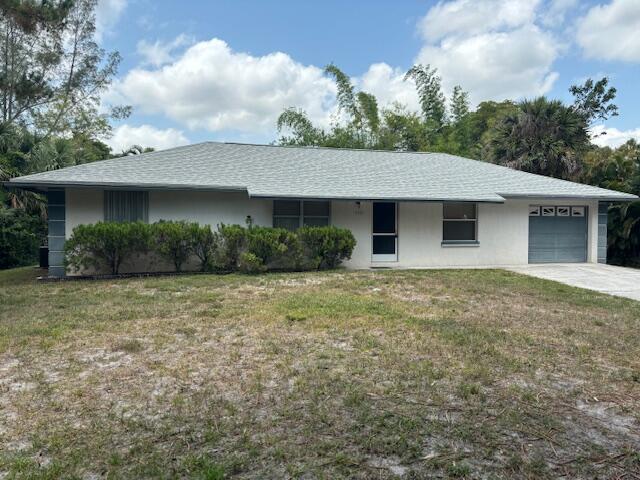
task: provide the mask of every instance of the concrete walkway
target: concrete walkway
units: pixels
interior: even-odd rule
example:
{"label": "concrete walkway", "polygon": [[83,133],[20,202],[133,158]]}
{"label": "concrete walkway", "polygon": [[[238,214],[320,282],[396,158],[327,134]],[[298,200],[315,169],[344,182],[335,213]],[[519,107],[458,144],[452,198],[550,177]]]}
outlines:
{"label": "concrete walkway", "polygon": [[640,301],[640,269],[634,269],[601,264],[533,264],[520,266],[508,267],[508,270],[540,278],[557,281],[572,286],[583,288]]}

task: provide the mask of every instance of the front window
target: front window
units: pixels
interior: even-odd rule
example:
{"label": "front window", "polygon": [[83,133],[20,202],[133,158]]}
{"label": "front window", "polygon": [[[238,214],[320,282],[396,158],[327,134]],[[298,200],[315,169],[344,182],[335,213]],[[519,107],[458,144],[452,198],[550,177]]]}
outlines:
{"label": "front window", "polygon": [[443,243],[468,243],[477,241],[477,205],[474,203],[456,203],[452,202],[443,204]]}
{"label": "front window", "polygon": [[273,226],[277,228],[284,228],[292,231],[304,226],[328,226],[330,215],[330,202],[326,201],[309,201],[287,200],[275,200],[273,204]]}
{"label": "front window", "polygon": [[148,222],[148,192],[136,191],[104,191],[104,220],[110,222],[133,222],[137,221]]}

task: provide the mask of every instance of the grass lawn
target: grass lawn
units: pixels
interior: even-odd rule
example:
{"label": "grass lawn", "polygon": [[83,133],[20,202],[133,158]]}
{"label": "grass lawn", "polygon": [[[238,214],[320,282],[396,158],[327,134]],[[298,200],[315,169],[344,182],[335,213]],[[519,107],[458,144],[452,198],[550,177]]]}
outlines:
{"label": "grass lawn", "polygon": [[497,270],[380,271],[279,274],[259,276],[189,276],[111,281],[36,283],[37,270],[30,268],[0,272],[0,478],[399,478],[624,478],[640,478],[640,303]]}

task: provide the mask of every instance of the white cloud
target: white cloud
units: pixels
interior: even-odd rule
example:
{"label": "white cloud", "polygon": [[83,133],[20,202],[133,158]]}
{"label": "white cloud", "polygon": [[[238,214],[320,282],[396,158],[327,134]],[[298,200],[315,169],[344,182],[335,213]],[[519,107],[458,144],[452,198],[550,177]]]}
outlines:
{"label": "white cloud", "polygon": [[541,20],[544,25],[552,27],[556,27],[562,25],[564,22],[567,12],[578,5],[578,0],[549,0],[548,4],[544,8],[544,10],[541,14]]}
{"label": "white cloud", "polygon": [[606,146],[613,148],[615,148],[627,142],[628,140],[633,139],[640,142],[640,128],[626,130],[622,131],[613,127],[607,127],[603,125],[597,125],[591,128],[592,138],[592,143],[603,147]]}
{"label": "white cloud", "polygon": [[143,64],[158,67],[171,62],[175,60],[175,51],[181,48],[194,43],[194,39],[184,34],[181,34],[173,40],[168,42],[163,42],[159,40],[152,43],[146,40],[139,41],[137,45],[137,53],[143,57]]}
{"label": "white cloud", "polygon": [[126,8],[128,0],[99,0],[96,10],[96,38],[98,42],[101,42],[105,35],[110,33]]}
{"label": "white cloud", "polygon": [[214,39],[193,44],[174,62],[155,69],[138,68],[131,71],[114,86],[111,96],[115,103],[129,103],[142,113],[151,114],[161,114],[192,129],[203,128],[212,131],[230,129],[242,132],[273,132],[277,117],[285,107],[299,107],[304,109],[313,121],[326,124],[335,93],[335,87],[331,80],[324,76],[322,70],[314,66],[306,66],[294,61],[289,55],[278,52],[262,56],[255,56],[233,51],[223,40]]}
{"label": "white cloud", "polygon": [[467,37],[482,33],[499,29],[513,29],[533,22],[535,18],[539,0],[454,0],[456,1],[441,2],[431,8],[419,24],[419,29],[425,39],[429,42],[434,42],[449,36],[457,36],[462,35]]}
{"label": "white cloud", "polygon": [[123,124],[114,129],[113,135],[104,141],[111,147],[114,152],[120,152],[127,149],[133,145],[139,145],[143,147],[152,147],[157,150],[161,150],[190,143],[182,132],[173,128],[163,129],[159,129],[149,125],[132,126],[127,124]]}
{"label": "white cloud", "polygon": [[[333,120],[344,118],[336,114],[335,85],[317,66],[300,64],[285,53],[277,52],[261,56],[234,51],[221,39],[196,42],[182,34],[171,42],[140,41],[137,51],[145,60],[114,85],[107,100],[114,104],[130,104],[141,114],[161,115],[189,129],[203,129],[213,132],[234,132],[234,136],[253,136],[257,138],[274,135],[276,118],[287,107],[303,108],[315,124],[325,127]],[[429,64],[437,68],[447,96],[457,84],[469,91],[472,106],[483,100],[519,99],[548,93],[558,77],[552,66],[565,48],[549,28],[562,24],[565,13],[575,6],[577,0],[442,0],[428,11],[417,27],[424,40],[423,46],[414,59],[415,63]],[[376,96],[381,108],[396,102],[406,105],[413,110],[420,110],[413,82],[403,80],[407,66],[401,69],[377,62],[353,80],[357,87]]]}
{"label": "white cloud", "polygon": [[461,85],[464,90],[469,91],[472,106],[483,100],[517,99],[549,93],[559,74],[553,70],[553,64],[565,48],[552,32],[542,27],[552,14],[554,22],[562,22],[561,17],[577,0],[460,0],[440,1],[429,10],[417,26],[425,42],[415,60],[416,63],[428,64],[438,69],[445,92],[449,94],[455,85]]}
{"label": "white cloud", "polygon": [[417,58],[417,62],[431,65],[437,68],[442,79],[444,89],[449,92],[457,83],[470,93],[472,104],[485,100],[495,100],[514,99],[545,94],[550,90],[558,76],[551,68],[559,53],[558,43],[551,34],[534,25],[526,25],[515,30],[500,32],[490,32],[468,36],[457,36],[447,37],[437,44],[423,46]]}
{"label": "white cloud", "polygon": [[616,60],[632,62],[640,62],[640,0],[614,0],[608,4],[595,6],[590,9],[585,16],[578,20],[576,38],[578,43],[582,48],[586,57],[608,60]]}
{"label": "white cloud", "polygon": [[364,91],[373,94],[377,99],[380,107],[390,106],[396,102],[407,106],[413,110],[419,110],[419,103],[414,83],[404,81],[405,70],[394,68],[385,63],[377,63],[370,66],[366,73],[357,80],[358,86]]}

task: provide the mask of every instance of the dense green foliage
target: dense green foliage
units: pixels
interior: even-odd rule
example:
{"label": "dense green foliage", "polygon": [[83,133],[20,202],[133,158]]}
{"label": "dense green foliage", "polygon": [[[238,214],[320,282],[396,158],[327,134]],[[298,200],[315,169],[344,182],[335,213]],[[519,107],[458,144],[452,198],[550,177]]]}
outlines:
{"label": "dense green foliage", "polygon": [[351,233],[347,230],[331,226],[321,227],[312,227],[304,226],[297,231],[298,235],[305,251],[304,254],[310,260],[312,267],[318,270],[326,268],[334,268],[341,262],[343,258],[349,258],[355,246],[355,239]]}
{"label": "dense green foliage", "polygon": [[322,227],[303,227],[294,232],[279,228],[261,227],[244,228],[236,225],[226,226],[219,226],[220,243],[216,262],[219,267],[229,270],[238,270],[248,273],[255,273],[271,270],[299,270],[337,268],[342,261],[350,258],[356,243],[354,236],[350,231],[332,226]]}
{"label": "dense green foliage", "polygon": [[[113,155],[110,148],[100,140],[111,134],[110,120],[124,118],[130,114],[129,106],[106,106],[101,98],[115,76],[120,60],[119,52],[106,52],[95,41],[95,14],[98,0],[0,0],[0,181],[5,181],[13,177],[106,159]],[[20,236],[24,238],[46,231],[46,203],[42,195],[20,189],[10,190],[0,187],[0,214],[5,218],[21,218],[12,229],[27,228]],[[38,247],[33,243],[30,254],[20,255],[22,263],[32,263]],[[8,250],[0,252],[0,263],[12,264]],[[135,146],[122,154],[136,154],[148,150]],[[7,216],[8,210],[20,209],[31,218],[27,221],[23,213]]]}
{"label": "dense green foliage", "polygon": [[118,274],[122,264],[125,260],[129,260],[135,255],[145,254],[150,250],[152,243],[152,238],[150,226],[141,222],[127,222],[123,223],[109,222],[99,222],[95,224],[79,225],[74,228],[71,238],[65,244],[65,257],[68,266],[76,270],[92,269],[99,272],[105,270],[111,274]]}
{"label": "dense green foliage", "polygon": [[38,247],[42,244],[45,234],[42,223],[37,216],[30,215],[22,209],[0,209],[0,269],[11,268],[22,265],[33,264],[38,263]]}
{"label": "dense green foliage", "polygon": [[[328,130],[314,125],[302,110],[291,108],[285,110],[278,119],[277,127],[281,135],[277,142],[284,145],[303,145],[407,151],[444,152],[499,164],[533,173],[586,183],[636,194],[640,194],[640,177],[638,173],[638,146],[632,142],[617,149],[601,148],[591,143],[591,125],[618,114],[616,105],[612,103],[616,94],[615,88],[609,87],[607,77],[597,81],[588,78],[582,85],[574,85],[569,89],[575,100],[571,105],[543,97],[517,102],[506,100],[502,102],[484,101],[471,110],[468,95],[459,85],[453,89],[448,106],[436,70],[427,65],[415,65],[406,73],[405,80],[415,82],[421,112],[412,112],[402,105],[379,109],[375,97],[365,92],[356,92],[348,77],[333,64],[325,70],[336,82],[340,109],[347,121],[334,123]],[[640,207],[632,205],[615,205],[610,208],[609,231],[609,257],[612,262],[623,264],[640,263]]]}
{"label": "dense green foliage", "polygon": [[229,225],[221,224],[218,228],[218,232],[220,236],[217,250],[218,254],[215,263],[220,269],[230,271],[236,269],[239,263],[246,241],[246,230],[242,227],[238,225]]}
{"label": "dense green foliage", "polygon": [[198,259],[200,263],[200,271],[211,271],[214,267],[214,260],[220,246],[220,234],[214,231],[207,225],[202,226],[196,223],[190,223],[189,229],[192,242],[193,253]]}
{"label": "dense green foliage", "polygon": [[201,271],[239,271],[247,273],[257,273],[271,270],[286,271],[334,268],[350,257],[356,242],[350,231],[334,227],[305,227],[296,232],[278,228],[254,227],[245,228],[237,225],[220,225],[215,233],[209,225],[201,226],[196,223],[180,221],[161,221],[153,224],[138,222],[123,223],[107,222],[77,226],[65,246],[66,264],[73,270],[100,273],[118,274],[123,264],[128,264],[129,270],[144,272],[157,270],[154,260],[154,255],[172,264],[176,272],[181,272],[188,261],[198,258]]}
{"label": "dense green foliage", "polygon": [[515,169],[565,179],[574,179],[581,168],[581,159],[589,147],[589,137],[584,119],[572,107],[563,105],[561,101],[550,101],[543,97],[530,101],[524,101],[519,104],[519,109],[513,113],[505,115],[496,126],[488,142],[487,159],[495,163],[505,165]]}
{"label": "dense green foliage", "polygon": [[[640,195],[640,146],[636,141],[631,140],[616,149],[607,148],[595,149],[587,153],[585,159],[582,180],[587,183],[602,187]],[[608,262],[616,264],[640,266],[640,201],[622,204],[615,204],[609,207],[608,232]]]}
{"label": "dense green foliage", "polygon": [[257,260],[258,270],[294,270],[300,267],[301,261],[301,249],[298,235],[288,230],[280,228],[260,227],[255,226],[245,230],[245,246],[244,259],[241,255],[241,270],[251,272],[251,268],[246,267],[248,259],[245,254],[252,255],[250,265],[255,268]]}
{"label": "dense green foliage", "polygon": [[200,238],[200,229],[196,230],[197,224],[181,221],[162,221],[148,226],[153,240],[153,250],[158,253],[161,257],[173,263],[176,271],[180,272],[184,264],[195,251],[195,245],[196,239]]}

